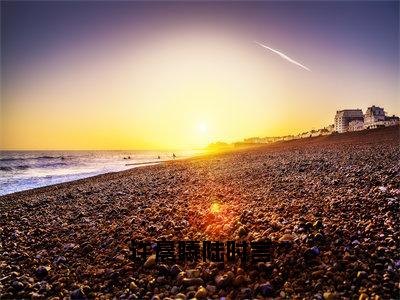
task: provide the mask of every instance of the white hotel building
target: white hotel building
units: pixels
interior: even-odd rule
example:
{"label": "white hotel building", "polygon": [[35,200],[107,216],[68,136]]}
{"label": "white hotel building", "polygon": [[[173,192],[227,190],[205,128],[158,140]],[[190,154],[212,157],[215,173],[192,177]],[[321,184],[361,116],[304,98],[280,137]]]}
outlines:
{"label": "white hotel building", "polygon": [[352,121],[358,120],[363,121],[364,117],[363,113],[361,109],[346,109],[348,110],[343,110],[337,111],[334,121],[334,126],[335,130],[339,133],[347,132],[349,128],[349,123]]}

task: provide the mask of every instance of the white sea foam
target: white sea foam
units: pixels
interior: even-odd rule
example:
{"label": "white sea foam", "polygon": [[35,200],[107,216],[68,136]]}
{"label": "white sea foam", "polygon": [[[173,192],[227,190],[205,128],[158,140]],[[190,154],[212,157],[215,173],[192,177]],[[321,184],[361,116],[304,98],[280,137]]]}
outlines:
{"label": "white sea foam", "polygon": [[[16,192],[84,178],[106,173],[120,171],[148,164],[152,164],[171,159],[173,151],[0,151],[0,195],[10,194]],[[200,153],[202,151],[176,151],[177,158],[186,158]]]}

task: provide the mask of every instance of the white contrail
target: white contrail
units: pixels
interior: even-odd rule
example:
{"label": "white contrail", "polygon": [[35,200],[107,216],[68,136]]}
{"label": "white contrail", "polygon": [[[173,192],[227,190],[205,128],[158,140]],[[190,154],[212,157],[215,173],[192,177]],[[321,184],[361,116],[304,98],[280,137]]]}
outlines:
{"label": "white contrail", "polygon": [[256,41],[255,42],[255,43],[277,54],[284,59],[285,59],[294,64],[299,66],[308,71],[312,71],[309,68],[294,60],[279,51],[276,50],[264,45],[263,44]]}

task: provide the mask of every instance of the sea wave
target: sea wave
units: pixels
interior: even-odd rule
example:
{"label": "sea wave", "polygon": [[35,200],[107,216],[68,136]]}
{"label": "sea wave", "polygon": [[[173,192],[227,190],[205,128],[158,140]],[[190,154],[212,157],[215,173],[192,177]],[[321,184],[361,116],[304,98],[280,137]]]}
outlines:
{"label": "sea wave", "polygon": [[9,161],[13,161],[24,160],[24,158],[0,158],[0,161],[5,161],[5,162]]}
{"label": "sea wave", "polygon": [[69,164],[60,162],[58,163],[53,163],[34,165],[28,165],[26,164],[14,166],[0,166],[0,171],[6,172],[10,172],[16,170],[26,170],[32,168],[54,168],[66,166]]}
{"label": "sea wave", "polygon": [[0,171],[9,172],[16,170],[25,170],[30,168],[30,166],[28,165],[19,165],[17,166],[0,166]]}
{"label": "sea wave", "polygon": [[35,159],[65,159],[65,157],[63,156],[41,156],[34,158]]}
{"label": "sea wave", "polygon": [[0,166],[0,171],[7,171],[5,172],[9,171],[12,171],[14,169],[12,167],[2,166]]}
{"label": "sea wave", "polygon": [[58,167],[70,165],[72,164],[68,164],[64,162],[56,162],[54,163],[50,163],[46,164],[36,165],[36,167],[42,168],[57,167]]}
{"label": "sea wave", "polygon": [[44,155],[46,156],[28,157],[10,157],[0,158],[0,161],[5,162],[15,161],[26,160],[46,160],[55,159],[59,159],[63,160],[68,158],[69,157],[61,156],[48,156]]}
{"label": "sea wave", "polygon": [[24,170],[30,168],[30,166],[28,165],[17,165],[19,166],[15,166],[14,169],[20,170]]}

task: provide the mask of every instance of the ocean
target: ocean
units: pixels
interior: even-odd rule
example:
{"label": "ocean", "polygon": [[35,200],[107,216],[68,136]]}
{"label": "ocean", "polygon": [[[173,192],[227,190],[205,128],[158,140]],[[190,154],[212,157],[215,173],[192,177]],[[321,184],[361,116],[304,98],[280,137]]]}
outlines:
{"label": "ocean", "polygon": [[163,161],[171,160],[174,152],[177,159],[187,158],[201,153],[203,151],[191,150],[189,151],[88,151],[0,151],[0,195],[4,195],[16,192],[80,179],[111,172],[115,172],[145,165],[157,164]]}

